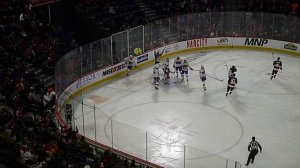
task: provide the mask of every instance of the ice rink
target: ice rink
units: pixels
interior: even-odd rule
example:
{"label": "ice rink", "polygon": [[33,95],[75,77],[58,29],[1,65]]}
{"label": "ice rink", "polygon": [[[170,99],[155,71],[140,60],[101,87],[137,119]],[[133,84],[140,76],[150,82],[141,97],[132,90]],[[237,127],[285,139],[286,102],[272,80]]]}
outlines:
{"label": "ice rink", "polygon": [[[197,71],[189,71],[189,81],[178,79],[172,74],[170,86],[160,83],[159,89],[155,89],[152,82],[153,66],[136,70],[131,75],[93,89],[77,97],[73,103],[75,111],[76,124],[81,134],[83,134],[83,121],[85,136],[104,144],[166,167],[182,168],[184,164],[188,168],[225,168],[224,158],[239,162],[244,168],[248,155],[247,147],[253,135],[262,146],[263,152],[258,154],[254,163],[248,166],[252,168],[296,168],[300,166],[300,57],[275,53],[274,58],[281,57],[283,69],[274,80],[269,80],[272,69],[273,58],[271,52],[231,49],[227,50],[206,51],[178,56],[188,59],[191,67],[195,70],[200,69],[201,64],[205,66],[207,74],[224,82],[208,77],[206,82],[207,90],[204,91]],[[236,65],[238,83],[231,96],[225,97],[227,82],[227,66]],[[76,102],[82,99],[86,105],[82,106]],[[170,60],[170,67],[173,72],[173,56]]]}

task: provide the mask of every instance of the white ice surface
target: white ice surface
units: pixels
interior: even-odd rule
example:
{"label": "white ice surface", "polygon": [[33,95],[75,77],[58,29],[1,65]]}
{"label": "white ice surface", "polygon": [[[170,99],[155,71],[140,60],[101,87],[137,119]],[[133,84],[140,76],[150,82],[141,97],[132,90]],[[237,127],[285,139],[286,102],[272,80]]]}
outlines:
{"label": "white ice surface", "polygon": [[[174,75],[171,75],[171,82],[169,86],[161,83],[158,90],[154,89],[152,82],[152,67],[135,72],[129,76],[89,91],[82,96],[85,103],[89,105],[82,107],[74,102],[76,122],[80,132],[83,133],[83,117],[85,122],[84,131],[86,136],[95,139],[95,121],[96,119],[96,141],[167,167],[183,167],[184,149],[186,159],[185,164],[187,168],[225,168],[226,158],[241,163],[243,168],[248,156],[247,146],[254,135],[263,147],[263,152],[258,154],[254,163],[248,167],[255,168],[295,168],[300,167],[300,57],[279,54],[275,52],[274,57],[280,56],[283,63],[283,70],[274,80],[270,80],[273,58],[270,52],[231,49],[227,50],[210,51],[186,55],[180,55],[181,58],[190,58],[190,65],[195,70],[204,65],[208,75],[225,80],[221,82],[208,77],[206,83],[208,91],[204,91],[197,71],[189,71],[189,82],[175,79]],[[238,83],[231,96],[225,97],[227,78],[227,66],[236,65],[238,69],[237,73]],[[101,104],[90,97],[108,98]],[[228,168],[233,167],[233,163],[229,162]],[[94,104],[96,109],[94,118]],[[172,66],[173,60],[170,60]],[[83,108],[84,118],[82,115]]]}

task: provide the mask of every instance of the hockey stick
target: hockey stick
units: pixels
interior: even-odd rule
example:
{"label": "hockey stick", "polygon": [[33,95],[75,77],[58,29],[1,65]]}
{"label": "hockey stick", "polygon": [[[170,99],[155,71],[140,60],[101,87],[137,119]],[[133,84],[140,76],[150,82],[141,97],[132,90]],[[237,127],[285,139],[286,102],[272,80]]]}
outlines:
{"label": "hockey stick", "polygon": [[272,51],[272,57],[274,63],[274,53]]}
{"label": "hockey stick", "polygon": [[216,78],[212,76],[206,74],[206,76],[207,76],[218,81],[223,82],[225,80],[217,78]]}
{"label": "hockey stick", "polygon": [[[223,82],[225,80],[217,78],[216,78],[207,74],[205,75],[207,76],[218,81]],[[197,70],[191,69],[190,70],[195,71],[199,71],[201,70]]]}
{"label": "hockey stick", "polygon": [[165,47],[160,54],[160,57],[164,52],[166,47]]}
{"label": "hockey stick", "polygon": [[[245,68],[247,67],[235,65],[235,67]],[[227,67],[227,72],[228,70],[228,65],[227,64],[223,65]]]}
{"label": "hockey stick", "polygon": [[188,68],[192,71],[200,71],[200,69],[194,69],[191,67]]}

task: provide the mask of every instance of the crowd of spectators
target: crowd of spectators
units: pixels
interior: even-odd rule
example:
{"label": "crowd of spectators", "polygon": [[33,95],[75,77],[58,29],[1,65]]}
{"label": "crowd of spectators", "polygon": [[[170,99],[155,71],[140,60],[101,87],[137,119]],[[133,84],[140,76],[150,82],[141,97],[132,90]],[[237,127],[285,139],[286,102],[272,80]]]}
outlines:
{"label": "crowd of spectators", "polygon": [[[145,39],[151,43],[145,44],[146,48],[151,50],[168,42],[184,41],[188,39],[208,37],[233,36],[261,37],[286,41],[299,42],[300,40],[299,34],[297,30],[300,26],[298,17],[292,17],[295,15],[299,15],[299,0],[268,0],[264,1],[250,0],[236,0],[234,6],[229,6],[232,1],[224,0],[215,1],[207,0],[186,0],[182,1],[178,0],[167,2],[156,0],[152,1],[153,8],[163,17],[169,17],[169,19],[164,19],[160,22],[155,22],[151,24],[151,29],[148,30],[148,26],[145,27]],[[247,11],[241,13],[235,11]],[[175,16],[182,15],[179,17]]]}
{"label": "crowd of spectators", "polygon": [[[1,54],[0,71],[0,159],[0,167],[25,168],[78,168],[87,167],[99,168],[118,167],[123,168],[132,167],[136,167],[135,162],[120,158],[116,155],[108,150],[101,153],[95,153],[89,145],[84,141],[84,137],[78,136],[77,131],[67,126],[61,128],[55,117],[54,109],[56,96],[55,89],[53,85],[46,86],[39,77],[43,75],[50,76],[54,74],[54,66],[59,57],[54,50],[55,44],[54,28],[48,19],[47,12],[42,8],[34,8],[26,3],[22,0],[14,0],[10,1],[0,0],[0,11],[1,15],[0,20],[0,50]],[[76,47],[76,43],[71,46]]]}
{"label": "crowd of spectators", "polygon": [[300,1],[298,0],[267,0],[263,1],[259,0],[239,0],[239,10],[244,11],[266,12],[275,13],[279,13],[295,15],[299,15],[299,7]]}
{"label": "crowd of spectators", "polygon": [[237,1],[229,0],[179,0],[167,1],[153,0],[149,2],[154,9],[159,13],[161,17],[167,17],[185,14],[192,13],[206,12],[229,11],[244,11],[261,12],[282,13],[284,14],[299,15],[299,10],[300,0],[263,0],[265,1],[257,0],[235,0]]}
{"label": "crowd of spectators", "polygon": [[[142,7],[134,1],[128,0],[120,2],[113,0],[77,0],[76,8],[86,16],[92,18],[100,24],[96,25],[102,30],[100,34],[107,36],[138,25],[148,24],[150,21],[153,26],[150,31],[154,33],[153,34],[149,43],[149,49],[155,48],[161,45],[167,41],[184,40],[188,37],[201,37],[230,36],[253,36],[257,37],[262,36],[273,38],[275,37],[282,40],[287,40],[286,37],[294,34],[296,28],[291,27],[289,22],[285,24],[286,32],[284,30],[278,29],[273,30],[270,22],[265,22],[263,26],[261,21],[259,19],[260,15],[254,16],[246,16],[246,18],[240,18],[245,20],[246,24],[241,26],[249,27],[242,32],[241,30],[234,30],[234,32],[228,32],[224,31],[224,26],[227,23],[222,23],[221,17],[210,20],[210,17],[202,18],[200,31],[195,27],[189,25],[193,23],[195,18],[191,18],[191,22],[187,23],[178,21],[173,16],[195,13],[229,11],[248,11],[261,12],[276,13],[292,15],[299,15],[299,0],[268,0],[264,1],[256,0],[176,0],[168,1],[154,0],[150,1],[140,0],[144,5],[149,7],[155,11],[156,19],[161,19],[171,17],[171,25],[166,25],[166,28],[170,27],[171,31],[180,33],[179,39],[173,38],[173,40],[169,33],[167,38],[162,36],[161,31],[155,32],[155,29],[159,30],[165,26],[156,23],[148,17],[146,13]],[[188,24],[188,28],[181,28],[176,25],[183,25]],[[281,24],[276,19],[274,24]],[[214,22],[219,24],[208,25]],[[262,29],[268,30],[263,32]],[[227,19],[231,19],[229,15]],[[266,18],[264,19],[268,20],[271,18]],[[294,23],[296,21],[288,21]],[[215,20],[221,20],[219,22]]]}
{"label": "crowd of spectators", "polygon": [[102,34],[104,37],[110,34],[122,31],[127,29],[133,27],[140,25],[144,23],[145,13],[137,5],[134,0],[121,0],[123,1],[115,0],[76,0],[75,4],[75,8],[77,12],[79,12],[87,18],[91,19],[97,24],[98,28],[102,30]]}
{"label": "crowd of spectators", "polygon": [[[247,11],[262,12],[277,13],[295,15],[299,15],[299,8],[300,0],[268,0],[264,1],[256,0],[175,0],[169,1],[153,0],[149,1],[143,0],[136,1],[132,0],[116,1],[118,0],[77,0],[73,3],[78,14],[83,16],[84,20],[91,20],[96,24],[88,25],[88,27],[94,27],[94,35],[90,35],[91,29],[87,29],[86,36],[81,34],[84,30],[80,32],[81,35],[90,39],[85,39],[85,42],[90,42],[96,40],[94,37],[98,39],[103,38],[115,33],[140,25],[151,23],[156,20],[179,15],[194,13],[229,11]],[[147,10],[154,11],[151,16],[147,14]],[[151,43],[157,43],[157,40],[156,40]],[[86,22],[78,21],[83,24]],[[216,31],[213,35],[217,35]],[[188,31],[186,30],[178,30],[181,31]],[[156,44],[152,45],[156,47]]]}
{"label": "crowd of spectators", "polygon": [[196,13],[214,11],[224,11],[224,0],[175,0],[171,1],[151,0],[153,1],[149,1],[150,5],[155,9],[160,16],[162,18],[169,17],[186,14],[191,13]]}

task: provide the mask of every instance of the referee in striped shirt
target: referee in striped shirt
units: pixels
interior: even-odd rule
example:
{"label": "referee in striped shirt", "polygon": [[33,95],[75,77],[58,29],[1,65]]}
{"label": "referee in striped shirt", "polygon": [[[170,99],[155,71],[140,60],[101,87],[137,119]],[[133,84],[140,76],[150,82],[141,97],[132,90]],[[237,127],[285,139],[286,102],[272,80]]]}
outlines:
{"label": "referee in striped shirt", "polygon": [[250,153],[248,157],[248,159],[246,165],[247,167],[249,164],[251,160],[251,163],[253,163],[256,155],[257,155],[258,151],[258,147],[260,150],[260,152],[262,152],[262,148],[260,144],[256,141],[255,142],[255,137],[252,137],[252,141],[250,142],[248,146],[248,150]]}

